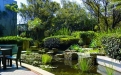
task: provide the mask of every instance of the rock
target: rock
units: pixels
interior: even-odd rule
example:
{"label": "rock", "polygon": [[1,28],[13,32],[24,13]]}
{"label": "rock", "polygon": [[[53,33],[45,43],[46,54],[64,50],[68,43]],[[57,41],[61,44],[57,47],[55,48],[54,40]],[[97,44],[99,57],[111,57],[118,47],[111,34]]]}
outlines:
{"label": "rock", "polygon": [[64,52],[64,58],[68,60],[77,60],[78,58],[78,56],[77,52]]}
{"label": "rock", "polygon": [[56,54],[55,56],[60,58],[64,58],[64,54]]}
{"label": "rock", "polygon": [[47,51],[47,54],[52,55],[55,53],[53,51],[49,51],[48,53]]}
{"label": "rock", "polygon": [[54,53],[55,55],[58,51],[58,49],[57,48],[52,48],[52,50]]}

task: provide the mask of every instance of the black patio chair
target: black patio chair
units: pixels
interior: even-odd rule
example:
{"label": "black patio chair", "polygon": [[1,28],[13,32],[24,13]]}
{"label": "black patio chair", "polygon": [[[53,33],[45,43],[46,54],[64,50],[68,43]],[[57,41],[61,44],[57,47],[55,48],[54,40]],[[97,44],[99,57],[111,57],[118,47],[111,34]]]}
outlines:
{"label": "black patio chair", "polygon": [[7,55],[6,60],[8,59],[8,63],[10,59],[13,60],[17,61],[16,62],[17,70],[18,68],[18,60],[20,63],[20,67],[21,65],[21,55],[22,47],[18,47],[18,50],[16,56],[12,55],[13,56],[8,56]]}
{"label": "black patio chair", "polygon": [[1,69],[1,64],[2,56],[0,54],[0,67]]}

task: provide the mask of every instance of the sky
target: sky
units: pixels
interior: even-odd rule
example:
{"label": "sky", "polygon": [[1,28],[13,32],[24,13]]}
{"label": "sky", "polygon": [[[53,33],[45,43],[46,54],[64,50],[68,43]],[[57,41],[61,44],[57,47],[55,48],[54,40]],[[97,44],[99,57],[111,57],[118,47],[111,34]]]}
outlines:
{"label": "sky", "polygon": [[[27,0],[14,0],[17,1],[18,6],[20,7],[20,3],[23,2],[21,3],[27,4],[26,1]],[[80,0],[71,0],[69,1],[74,1],[80,4],[83,2]],[[60,3],[60,0],[52,0],[57,2]]]}
{"label": "sky", "polygon": [[[27,4],[26,0],[14,0],[17,1],[18,6],[20,9],[20,4],[22,3]],[[20,16],[18,14],[17,16],[17,24],[20,24],[22,21]],[[83,3],[82,2],[81,0],[71,0],[69,1],[74,1],[78,3],[79,4]],[[59,3],[62,1],[59,0],[52,0],[55,1]]]}

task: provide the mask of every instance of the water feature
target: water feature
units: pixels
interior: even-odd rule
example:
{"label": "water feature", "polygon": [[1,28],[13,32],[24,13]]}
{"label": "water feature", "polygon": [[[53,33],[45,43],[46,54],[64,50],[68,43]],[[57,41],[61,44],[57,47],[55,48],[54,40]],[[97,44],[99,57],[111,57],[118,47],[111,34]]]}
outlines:
{"label": "water feature", "polygon": [[[77,60],[62,60],[64,59],[61,60],[53,61],[51,65],[50,66],[54,68],[43,68],[46,70],[56,75],[107,75],[106,71],[104,66],[99,65],[95,66],[91,66],[91,67],[90,71],[86,72],[83,72],[79,69],[75,68],[75,64],[76,66],[78,62]],[[114,71],[114,75],[121,75],[121,73],[116,71]]]}

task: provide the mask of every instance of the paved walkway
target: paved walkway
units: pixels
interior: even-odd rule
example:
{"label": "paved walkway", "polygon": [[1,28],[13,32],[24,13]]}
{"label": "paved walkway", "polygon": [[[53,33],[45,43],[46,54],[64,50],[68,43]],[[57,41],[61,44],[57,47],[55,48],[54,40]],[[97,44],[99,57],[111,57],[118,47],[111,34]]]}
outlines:
{"label": "paved walkway", "polygon": [[1,67],[0,71],[0,75],[39,75],[23,67],[19,66],[19,68],[17,70],[15,65],[14,64],[12,67],[7,67],[6,71],[5,69],[4,71]]}
{"label": "paved walkway", "polygon": [[12,67],[7,66],[7,69],[6,70],[0,69],[0,75],[55,75],[51,73],[37,67],[35,67],[31,65],[23,63],[22,62],[22,66],[25,66],[23,67],[19,66],[18,69],[16,68],[15,61],[13,61],[13,63]]}

